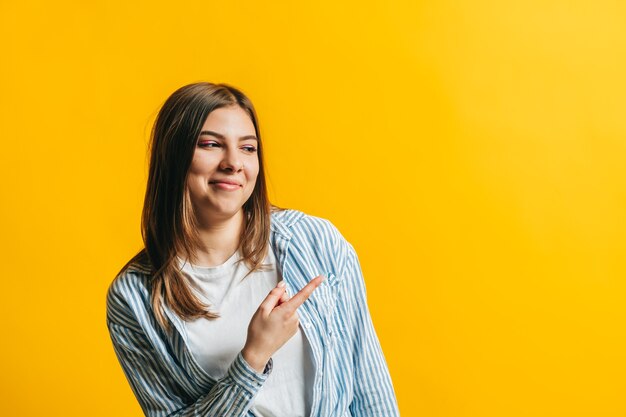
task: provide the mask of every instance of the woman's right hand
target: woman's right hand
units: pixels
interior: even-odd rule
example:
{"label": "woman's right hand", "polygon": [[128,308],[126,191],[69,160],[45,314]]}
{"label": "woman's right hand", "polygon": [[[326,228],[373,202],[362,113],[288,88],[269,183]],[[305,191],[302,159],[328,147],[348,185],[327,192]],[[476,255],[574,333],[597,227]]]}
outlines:
{"label": "woman's right hand", "polygon": [[280,281],[276,287],[270,291],[253,316],[248,327],[247,341],[242,351],[243,358],[259,373],[263,372],[267,363],[273,354],[291,338],[297,331],[299,323],[297,310],[325,278],[322,274],[313,279],[294,296],[288,299],[283,281]]}

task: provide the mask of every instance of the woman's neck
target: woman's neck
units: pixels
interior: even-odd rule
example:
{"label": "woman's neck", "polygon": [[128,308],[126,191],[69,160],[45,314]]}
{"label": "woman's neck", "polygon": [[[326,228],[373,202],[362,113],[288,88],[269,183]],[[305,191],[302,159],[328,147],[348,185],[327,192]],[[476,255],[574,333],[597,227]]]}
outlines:
{"label": "woman's neck", "polygon": [[198,266],[214,266],[221,265],[233,255],[239,246],[241,233],[244,226],[243,219],[243,210],[239,210],[236,214],[229,218],[225,218],[211,221],[210,225],[201,225],[198,230],[198,234],[203,246],[196,248],[196,259],[193,263]]}

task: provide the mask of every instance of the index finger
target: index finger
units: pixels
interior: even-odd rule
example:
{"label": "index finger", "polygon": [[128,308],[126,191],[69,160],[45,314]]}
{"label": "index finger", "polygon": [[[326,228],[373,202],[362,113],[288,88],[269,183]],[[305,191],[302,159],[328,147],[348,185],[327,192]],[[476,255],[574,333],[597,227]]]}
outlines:
{"label": "index finger", "polygon": [[295,312],[296,309],[305,302],[314,290],[324,281],[325,277],[323,275],[319,275],[313,279],[306,285],[297,293],[287,301],[280,305],[280,308],[284,309],[290,312]]}

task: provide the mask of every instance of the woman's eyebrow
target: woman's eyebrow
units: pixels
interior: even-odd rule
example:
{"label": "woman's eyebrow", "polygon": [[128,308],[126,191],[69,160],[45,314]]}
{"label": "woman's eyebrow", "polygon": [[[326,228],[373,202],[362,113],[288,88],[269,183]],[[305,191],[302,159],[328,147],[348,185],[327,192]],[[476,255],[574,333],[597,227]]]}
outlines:
{"label": "woman's eyebrow", "polygon": [[[200,136],[206,135],[210,135],[218,138],[224,140],[225,138],[224,136],[216,132],[208,130],[203,130],[205,131],[201,131]],[[248,136],[243,136],[239,138],[239,141],[248,140],[254,140],[258,141],[258,138],[254,135],[246,135]]]}

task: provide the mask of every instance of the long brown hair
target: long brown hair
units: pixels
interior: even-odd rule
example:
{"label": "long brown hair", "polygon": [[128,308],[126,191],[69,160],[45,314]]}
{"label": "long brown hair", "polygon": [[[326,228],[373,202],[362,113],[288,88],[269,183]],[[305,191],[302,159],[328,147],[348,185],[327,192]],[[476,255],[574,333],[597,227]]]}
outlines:
{"label": "long brown hair", "polygon": [[220,317],[194,295],[178,267],[176,257],[182,255],[193,261],[195,257],[195,248],[199,247],[200,241],[197,231],[197,224],[186,183],[198,136],[207,117],[215,109],[235,105],[240,107],[248,113],[254,125],[258,143],[259,172],[252,195],[243,205],[245,223],[240,238],[241,260],[246,263],[251,272],[264,268],[262,262],[267,253],[270,229],[270,210],[283,210],[270,204],[267,193],[263,159],[263,149],[257,116],[251,100],[239,90],[229,85],[203,82],[186,85],[180,88],[167,99],[158,114],[151,133],[149,173],[143,209],[141,226],[144,248],[121,269],[120,274],[135,262],[151,270],[151,303],[156,319],[165,330],[170,331],[170,323],[165,319],[161,303],[162,299],[181,319],[188,320],[203,317],[210,319]]}

